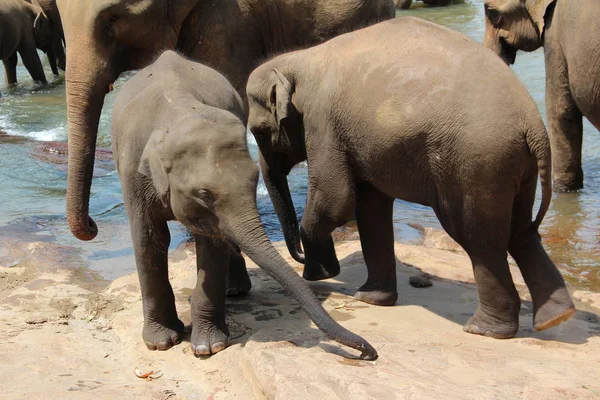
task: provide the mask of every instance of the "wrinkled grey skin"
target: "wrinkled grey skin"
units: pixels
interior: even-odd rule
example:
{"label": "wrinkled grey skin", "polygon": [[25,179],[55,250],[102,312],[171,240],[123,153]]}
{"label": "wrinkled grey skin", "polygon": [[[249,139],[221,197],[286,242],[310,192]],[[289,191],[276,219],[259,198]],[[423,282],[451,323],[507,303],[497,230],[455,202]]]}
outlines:
{"label": "wrinkled grey skin", "polygon": [[483,44],[499,54],[508,64],[514,63],[517,50],[532,51],[544,46],[546,73],[546,110],[553,155],[554,187],[555,191],[575,191],[583,187],[583,173],[581,159],[583,132],[582,117],[584,116],[600,131],[600,70],[597,63],[600,58],[600,22],[597,17],[600,13],[600,2],[593,0],[568,1],[564,0],[485,0],[486,18],[486,31]]}
{"label": "wrinkled grey skin", "polygon": [[192,347],[196,355],[214,354],[228,346],[229,334],[225,320],[225,279],[231,253],[238,245],[258,265],[264,269],[295,297],[315,323],[331,338],[361,351],[365,359],[376,359],[377,353],[365,340],[344,329],[327,314],[308,286],[280,256],[268,239],[256,208],[256,192],[258,171],[247,150],[243,104],[238,94],[222,75],[207,67],[187,60],[170,50],[126,83],[118,95],[114,108],[112,124],[113,150],[130,222],[143,300],[144,318],[143,339],[150,350],[165,350],[180,342],[184,327],[177,315],[173,292],[168,279],[168,250],[170,239],[167,220],[179,220],[195,235],[197,252],[198,280],[192,296]]}
{"label": "wrinkled grey skin", "polygon": [[[85,1],[57,0],[66,37],[69,66],[66,75],[69,147],[67,198],[67,220],[74,235],[81,240],[91,240],[97,235],[97,227],[89,215],[89,202],[98,124],[105,95],[111,85],[123,71],[142,68],[152,62],[164,49],[175,49],[195,60],[199,60],[224,74],[238,91],[243,96],[248,75],[268,55],[289,48],[297,48],[321,42],[341,32],[355,29],[377,20],[392,18],[395,14],[393,0],[221,0],[217,2],[213,0],[103,0]],[[244,271],[237,277],[230,275],[227,291],[233,295],[247,292],[245,268],[232,267],[229,271]],[[237,258],[237,263],[243,263],[243,258]]]}
{"label": "wrinkled grey skin", "polygon": [[[274,203],[287,199],[275,209],[292,208],[286,177],[292,167],[301,161],[308,160],[309,190],[300,232],[305,254],[304,278],[316,281],[338,275],[339,267],[330,233],[355,215],[369,276],[355,296],[358,300],[377,305],[393,305],[397,300],[392,209],[396,198],[432,207],[445,230],[466,250],[472,262],[480,300],[478,309],[464,327],[467,332],[499,338],[513,337],[517,332],[520,301],[509,271],[507,251],[515,258],[533,297],[535,329],[545,329],[568,319],[576,312],[560,273],[543,249],[537,231],[552,198],[550,143],[537,107],[517,78],[498,57],[462,34],[416,18],[399,18],[341,36],[313,48],[279,56],[257,68],[250,76],[247,89],[250,108],[249,125],[260,148],[263,177]],[[542,185],[542,203],[534,223],[532,217],[538,171]],[[282,225],[290,224],[285,214],[279,215]]]}
{"label": "wrinkled grey skin", "polygon": [[301,48],[321,42],[342,32],[352,30],[395,15],[393,0],[112,0],[77,1],[69,0],[58,0],[67,46],[67,58],[70,65],[66,74],[69,146],[67,201],[67,219],[73,234],[81,240],[91,240],[97,235],[97,227],[89,215],[89,198],[99,117],[106,92],[122,72],[145,67],[164,49],[174,49],[223,73],[245,99],[244,91],[249,73],[269,55],[289,49]]}
{"label": "wrinkled grey skin", "polygon": [[41,8],[20,0],[0,0],[0,58],[3,62],[5,70],[5,81],[8,85],[17,83],[16,69],[18,60],[17,52],[19,54],[24,65],[35,82],[48,83],[36,48],[40,49],[48,55],[51,65],[56,65],[52,44],[52,31],[50,22]]}
{"label": "wrinkled grey skin", "polygon": [[[446,6],[452,4],[452,0],[422,0],[423,2],[424,3],[430,6]],[[411,7],[413,0],[394,0],[394,1],[396,8],[401,9],[408,9]]]}
{"label": "wrinkled grey skin", "polygon": [[52,32],[52,44],[56,62],[53,60],[49,60],[54,74],[57,75],[56,67],[57,67],[64,71],[66,68],[66,57],[64,47],[64,42],[65,42],[61,19],[56,0],[24,0],[41,8],[50,21]]}

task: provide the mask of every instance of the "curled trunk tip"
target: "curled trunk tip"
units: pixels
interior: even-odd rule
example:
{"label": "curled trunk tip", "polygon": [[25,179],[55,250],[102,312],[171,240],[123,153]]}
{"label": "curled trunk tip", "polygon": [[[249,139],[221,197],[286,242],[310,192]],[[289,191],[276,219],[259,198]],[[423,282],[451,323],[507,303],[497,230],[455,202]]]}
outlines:
{"label": "curled trunk tip", "polygon": [[84,215],[82,219],[74,217],[68,216],[67,220],[73,235],[78,239],[84,241],[88,241],[92,240],[97,236],[98,230],[97,226],[95,222],[89,215]]}

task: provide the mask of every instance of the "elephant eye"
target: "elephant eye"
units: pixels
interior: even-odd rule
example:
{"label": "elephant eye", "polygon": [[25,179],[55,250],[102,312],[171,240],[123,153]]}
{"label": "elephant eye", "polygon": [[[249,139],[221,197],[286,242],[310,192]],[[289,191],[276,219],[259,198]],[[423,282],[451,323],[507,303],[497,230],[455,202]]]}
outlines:
{"label": "elephant eye", "polygon": [[106,21],[104,27],[104,32],[108,37],[113,38],[115,34],[114,29],[113,30],[115,23],[117,23],[121,18],[121,17],[117,15],[111,15]]}
{"label": "elephant eye", "polygon": [[501,13],[497,10],[493,8],[488,8],[486,5],[485,10],[485,12],[488,19],[492,25],[496,26],[500,24],[501,22],[502,17]]}
{"label": "elephant eye", "polygon": [[194,191],[194,197],[199,200],[207,206],[210,206],[214,201],[214,197],[212,193],[208,190],[202,189],[198,189]]}

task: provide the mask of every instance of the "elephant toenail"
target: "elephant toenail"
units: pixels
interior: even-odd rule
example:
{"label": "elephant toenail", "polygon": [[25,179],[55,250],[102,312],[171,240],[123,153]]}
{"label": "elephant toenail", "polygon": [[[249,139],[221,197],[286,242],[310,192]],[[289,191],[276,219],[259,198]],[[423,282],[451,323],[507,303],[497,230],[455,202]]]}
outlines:
{"label": "elephant toenail", "polygon": [[214,344],[211,347],[212,354],[218,353],[219,352],[225,349],[227,345],[223,342],[218,342]]}
{"label": "elephant toenail", "polygon": [[153,351],[157,350],[157,348],[155,344],[150,342],[145,342],[146,346],[149,350]]}
{"label": "elephant toenail", "polygon": [[169,343],[165,342],[161,342],[156,345],[157,349],[157,350],[162,351],[168,350],[171,346]]}
{"label": "elephant toenail", "polygon": [[204,355],[210,355],[211,353],[208,347],[204,345],[200,345],[196,346],[192,345],[192,348],[194,352],[194,354],[201,356]]}

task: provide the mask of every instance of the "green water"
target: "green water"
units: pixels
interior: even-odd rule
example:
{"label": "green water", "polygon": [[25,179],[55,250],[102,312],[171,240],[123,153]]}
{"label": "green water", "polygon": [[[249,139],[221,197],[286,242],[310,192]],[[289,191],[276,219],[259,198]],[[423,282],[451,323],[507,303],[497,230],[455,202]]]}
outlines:
{"label": "green water", "polygon": [[[10,135],[0,135],[0,202],[0,236],[20,237],[25,241],[42,240],[80,248],[87,265],[110,280],[135,270],[127,221],[116,171],[111,162],[97,163],[92,189],[91,213],[99,226],[99,235],[93,242],[82,243],[72,237],[66,225],[65,216],[66,169],[64,165],[53,165],[30,156],[37,140],[66,140],[66,119],[64,78],[51,79],[50,85],[41,87],[35,86],[22,66],[18,69],[20,82],[16,87],[0,86],[0,130]],[[600,134],[586,121],[584,138],[584,151],[585,189],[579,193],[555,195],[553,203],[541,229],[546,247],[569,281],[580,287],[600,289],[600,254],[598,243],[600,211]],[[468,0],[464,3],[442,8],[428,8],[419,3],[414,3],[413,8],[397,14],[416,16],[459,30],[480,43],[483,37],[484,27],[482,0]],[[513,69],[524,83],[544,115],[544,66],[542,50],[532,53],[519,53]],[[436,217],[429,208],[397,201],[394,215],[398,240],[415,241],[419,234],[406,224],[413,223],[439,227]],[[272,240],[282,240],[280,229],[265,189],[261,183],[258,194],[259,210]],[[98,146],[110,147],[110,111],[119,88],[130,74],[126,74],[117,82],[115,91],[107,97],[99,129]],[[306,172],[303,167],[293,170],[290,182],[297,210],[300,216],[306,197]],[[172,248],[186,239],[185,231],[177,224],[172,223]],[[255,143],[250,139],[251,152],[256,153]],[[51,76],[50,69],[46,68],[47,76]]]}

